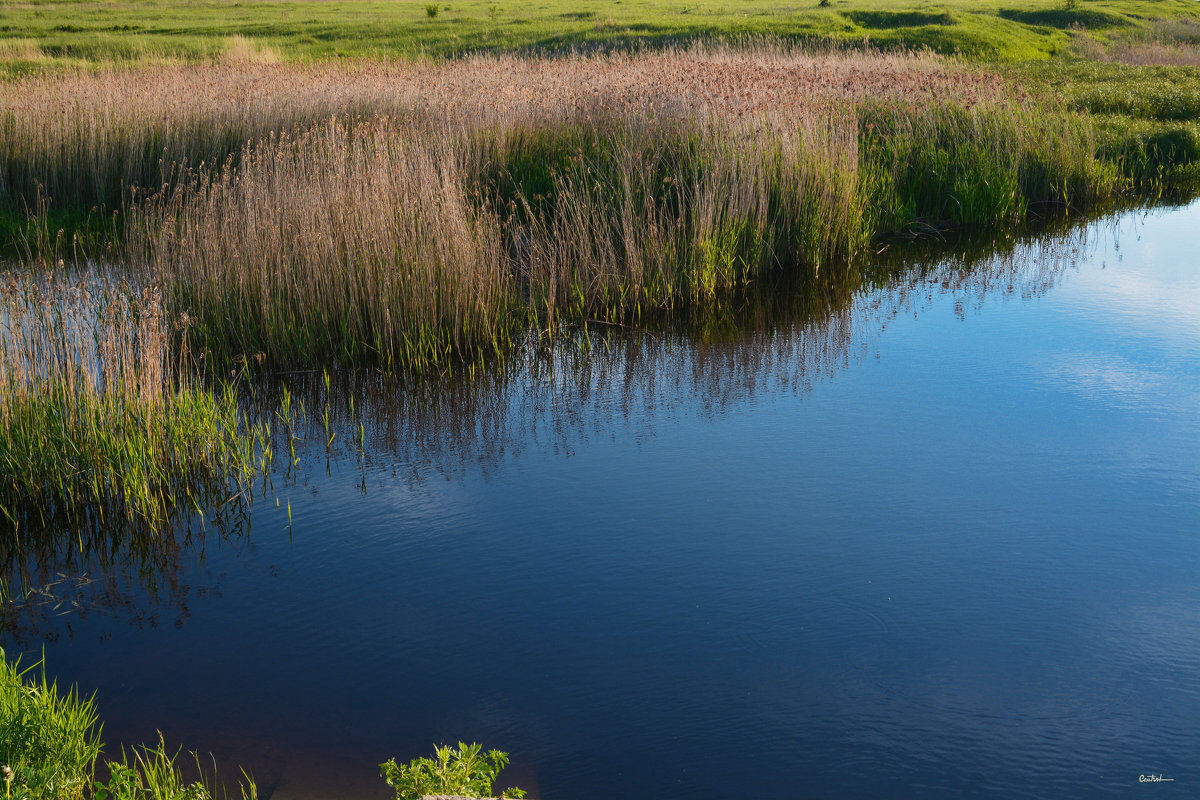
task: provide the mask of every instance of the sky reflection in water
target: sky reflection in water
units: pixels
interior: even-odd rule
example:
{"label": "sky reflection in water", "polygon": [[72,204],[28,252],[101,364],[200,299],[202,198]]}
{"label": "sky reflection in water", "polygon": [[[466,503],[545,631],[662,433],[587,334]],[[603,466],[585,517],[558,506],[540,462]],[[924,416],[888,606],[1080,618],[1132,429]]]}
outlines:
{"label": "sky reflection in water", "polygon": [[[342,443],[358,436],[344,413],[350,391],[367,415],[365,455],[343,446],[327,459],[321,432],[313,431],[293,484],[281,478],[230,539],[195,537],[149,568],[164,591],[149,599],[138,566],[113,583],[121,603],[94,600],[89,613],[25,620],[22,644],[45,652],[59,678],[97,691],[109,741],[151,739],[159,727],[171,741],[253,769],[265,796],[388,796],[373,765],[426,753],[434,741],[477,740],[513,753],[509,780],[544,798],[908,797],[1193,796],[1200,780],[1200,276],[1195,253],[1200,203],[1185,208],[1125,214],[1058,237],[1006,244],[999,254],[881,272],[872,285],[730,312],[737,325],[710,324],[700,335],[616,333],[551,352],[532,352],[487,377],[407,393],[368,378],[330,398]],[[321,387],[294,387],[312,409],[326,402]],[[1139,788],[1140,773],[1176,781]]]}

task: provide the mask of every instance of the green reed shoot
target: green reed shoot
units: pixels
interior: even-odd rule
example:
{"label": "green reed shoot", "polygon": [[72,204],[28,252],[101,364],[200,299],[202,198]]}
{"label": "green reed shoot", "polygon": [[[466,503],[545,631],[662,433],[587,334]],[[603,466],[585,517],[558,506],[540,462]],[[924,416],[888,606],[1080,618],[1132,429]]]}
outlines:
{"label": "green reed shoot", "polygon": [[160,528],[181,504],[199,512],[209,501],[221,501],[256,471],[255,458],[269,433],[247,422],[232,388],[208,389],[191,380],[177,342],[185,335],[167,322],[160,293],[151,288],[138,292],[85,277],[74,283],[9,276],[0,291],[0,516],[17,531],[49,525],[54,518],[66,524],[137,522]]}

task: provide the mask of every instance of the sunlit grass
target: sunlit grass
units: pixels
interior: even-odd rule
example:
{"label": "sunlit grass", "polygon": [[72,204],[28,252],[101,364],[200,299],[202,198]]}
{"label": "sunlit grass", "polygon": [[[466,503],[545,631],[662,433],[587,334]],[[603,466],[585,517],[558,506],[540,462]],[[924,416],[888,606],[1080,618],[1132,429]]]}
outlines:
{"label": "sunlit grass", "polygon": [[[195,319],[195,346],[222,365],[238,358],[288,366],[369,361],[397,369],[440,370],[467,356],[503,353],[517,332],[574,320],[622,321],[698,302],[771,273],[846,269],[881,237],[913,230],[1019,222],[1034,208],[1078,209],[1121,190],[1116,167],[1097,158],[1093,131],[1086,121],[1028,98],[995,78],[928,55],[811,54],[778,47],[696,49],[647,55],[540,60],[501,58],[322,75],[325,109],[356,108],[369,96],[376,114],[342,114],[307,129],[251,141],[219,164],[192,170],[139,208],[126,232],[129,261],[164,282],[172,308]],[[295,120],[297,103],[283,79],[307,86],[308,71],[222,71],[236,85],[253,81],[262,109],[243,105],[238,112],[263,119]],[[191,75],[201,88],[180,96],[202,96],[207,70]]]}
{"label": "sunlit grass", "polygon": [[800,43],[826,39],[893,49],[928,47],[945,54],[960,53],[970,58],[1011,61],[1045,58],[1069,48],[1073,29],[1102,41],[1115,37],[1150,35],[1180,20],[1195,20],[1200,14],[1190,0],[1089,0],[1069,10],[1061,0],[941,0],[905,3],[888,0],[838,0],[785,4],[763,0],[686,0],[589,0],[583,3],[547,2],[536,6],[504,0],[464,0],[440,5],[432,16],[423,2],[397,3],[384,0],[304,0],[286,3],[248,3],[225,0],[165,4],[141,2],[101,6],[76,0],[43,3],[11,4],[0,12],[0,41],[14,41],[12,58],[0,59],[0,73],[167,60],[196,62],[218,60],[245,49],[235,38],[241,37],[288,60],[306,61],[354,58],[443,57],[475,52],[557,52],[681,44],[718,37],[778,36]]}
{"label": "sunlit grass", "polygon": [[0,764],[6,772],[3,776],[6,796],[24,797],[69,800],[87,797],[94,765],[101,751],[101,730],[93,698],[84,698],[74,686],[65,693],[60,693],[56,683],[48,678],[41,662],[22,669],[18,660],[9,662],[0,649],[0,716]]}
{"label": "sunlit grass", "polygon": [[83,279],[73,284],[10,275],[5,279],[0,307],[0,504],[0,519],[19,536],[26,528],[43,529],[52,519],[71,526],[142,523],[159,528],[179,509],[202,512],[214,497],[246,480],[260,468],[267,443],[244,419],[232,389],[211,390],[189,380],[185,354],[179,351],[159,294],[151,288],[140,292]]}
{"label": "sunlit grass", "polygon": [[[197,755],[193,753],[198,779],[185,779],[179,752],[169,752],[160,735],[157,744],[133,747],[118,760],[106,760],[107,778],[99,778],[95,770],[103,748],[94,697],[84,698],[75,686],[63,693],[47,676],[42,661],[23,669],[19,659],[10,661],[0,649],[0,743],[0,777],[6,797],[24,800],[73,800],[92,797],[96,800],[211,800],[216,793],[224,798],[213,775],[205,775]],[[238,798],[250,800],[258,795],[253,781],[247,776],[238,785]]]}

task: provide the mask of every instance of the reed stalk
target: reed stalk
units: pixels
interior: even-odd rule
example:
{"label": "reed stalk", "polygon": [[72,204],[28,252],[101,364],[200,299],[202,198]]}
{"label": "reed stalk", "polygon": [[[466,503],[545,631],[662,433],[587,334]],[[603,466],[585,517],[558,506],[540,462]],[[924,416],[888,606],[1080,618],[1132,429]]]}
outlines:
{"label": "reed stalk", "polygon": [[212,391],[190,381],[175,345],[177,339],[165,317],[161,294],[155,289],[135,290],[86,278],[68,284],[63,279],[9,276],[0,292],[0,517],[16,534],[57,521],[69,527],[142,522],[158,528],[180,508],[200,511],[214,489],[245,479],[253,471],[254,451],[262,439],[242,418],[233,390]]}

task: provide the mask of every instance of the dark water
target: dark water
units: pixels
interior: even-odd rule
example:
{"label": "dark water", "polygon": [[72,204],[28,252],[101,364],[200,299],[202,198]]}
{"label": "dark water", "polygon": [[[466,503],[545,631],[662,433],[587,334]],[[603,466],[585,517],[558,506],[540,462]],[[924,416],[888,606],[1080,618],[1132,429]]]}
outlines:
{"label": "dark water", "polygon": [[83,610],[44,612],[8,638],[46,654],[52,673],[96,692],[109,742],[166,739],[251,769],[269,797],[386,798],[375,764],[429,753],[433,742],[478,741],[513,753],[507,779],[548,800],[846,797],[1197,797],[1200,779],[1200,204],[1108,219],[1062,235],[1001,244],[993,257],[955,256],[887,272],[855,293],[829,290],[746,311],[687,335],[615,333],[548,352],[530,352],[508,370],[410,394],[370,380],[353,391],[367,449],[356,455],[346,393],[335,392],[334,455],[327,461],[320,425],[300,452],[293,482],[279,475],[244,529],[162,545],[153,558],[91,574]]}

